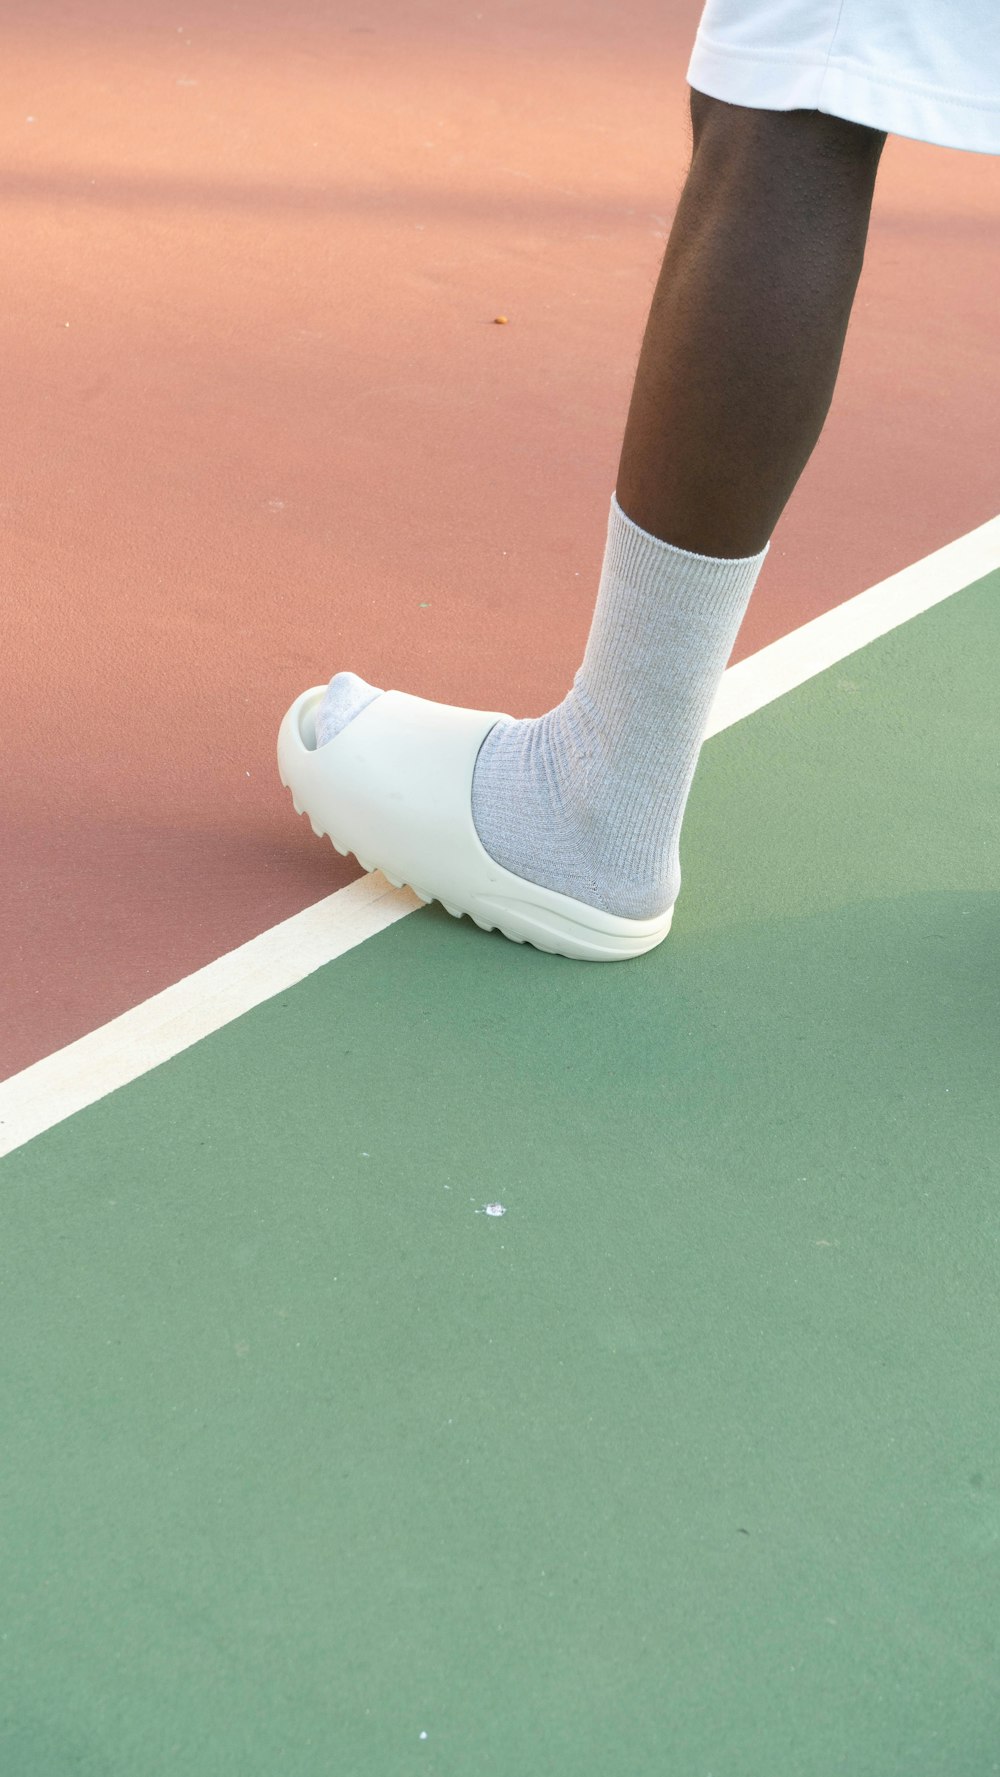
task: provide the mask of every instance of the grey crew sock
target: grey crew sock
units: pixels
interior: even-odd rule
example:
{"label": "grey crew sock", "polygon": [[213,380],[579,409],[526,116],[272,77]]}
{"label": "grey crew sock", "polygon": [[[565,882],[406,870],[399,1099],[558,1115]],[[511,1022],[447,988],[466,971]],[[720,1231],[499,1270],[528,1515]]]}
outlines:
{"label": "grey crew sock", "polygon": [[316,743],[318,748],[331,740],[372,701],[383,693],[380,688],[374,688],[357,675],[350,672],[340,672],[332,678],[316,716]]}
{"label": "grey crew sock", "polygon": [[652,536],[626,517],[613,493],[601,581],[583,663],[564,702],[541,718],[497,725],[487,737],[476,761],[472,813],[482,844],[495,860],[517,874],[620,917],[643,919],[658,916],[674,903],[680,888],[679,835],[687,799],[713,702],[769,545],[758,556],[736,560],[690,554]]}
{"label": "grey crew sock", "polygon": [[[613,493],[601,581],[583,662],[563,703],[542,717],[498,723],[487,736],[476,759],[471,812],[481,842],[488,854],[512,873],[623,918],[655,918],[674,903],[680,888],[679,841],[682,819],[713,702],[768,548],[749,558],[713,558],[680,550],[644,531],[626,516]],[[380,692],[353,674],[339,673],[332,681],[317,721],[318,745],[329,739]]]}

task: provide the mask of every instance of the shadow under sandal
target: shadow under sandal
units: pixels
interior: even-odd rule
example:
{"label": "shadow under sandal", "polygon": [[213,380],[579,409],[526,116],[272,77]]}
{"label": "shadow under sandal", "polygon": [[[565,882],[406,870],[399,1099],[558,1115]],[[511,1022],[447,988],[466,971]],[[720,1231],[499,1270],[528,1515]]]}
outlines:
{"label": "shadow under sandal", "polygon": [[390,690],[377,697],[324,746],[316,747],[315,718],[327,690],[323,685],[304,692],[286,712],[278,736],[278,766],[282,784],[291,791],[295,812],[307,814],[318,837],[328,836],[340,854],[352,853],[366,870],[380,869],[396,888],[408,884],[422,901],[438,900],[454,918],[467,914],[484,930],[498,929],[510,940],[573,959],[611,962],[639,956],[656,947],[669,933],[674,908],[648,920],[617,917],[574,898],[534,884],[500,866],[483,848],[472,817],[472,790],[477,754],[495,723],[514,719],[502,712],[465,709]]}

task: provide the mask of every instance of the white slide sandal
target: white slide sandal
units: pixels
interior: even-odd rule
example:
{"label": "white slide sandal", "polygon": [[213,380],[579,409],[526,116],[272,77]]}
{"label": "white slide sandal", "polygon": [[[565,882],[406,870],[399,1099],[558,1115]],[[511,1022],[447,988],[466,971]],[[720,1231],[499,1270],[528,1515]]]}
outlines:
{"label": "white slide sandal", "polygon": [[328,836],[339,853],[353,853],[365,870],[379,869],[396,888],[408,884],[422,901],[438,900],[455,918],[467,913],[484,930],[498,929],[508,938],[557,955],[588,961],[622,961],[648,952],[667,937],[673,908],[653,919],[619,918],[558,892],[532,884],[496,863],[481,845],[472,816],[472,785],[477,754],[495,723],[514,719],[500,712],[464,709],[389,690],[371,702],[333,739],[317,750],[314,719],[327,687],[321,686],[304,692],[288,709],[278,733],[278,769],[298,813],[307,813],[317,837]]}

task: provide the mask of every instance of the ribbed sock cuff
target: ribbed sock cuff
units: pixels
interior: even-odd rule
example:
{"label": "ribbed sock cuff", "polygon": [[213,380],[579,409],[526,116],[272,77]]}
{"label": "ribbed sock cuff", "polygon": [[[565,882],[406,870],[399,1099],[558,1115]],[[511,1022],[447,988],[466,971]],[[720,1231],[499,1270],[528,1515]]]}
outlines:
{"label": "ribbed sock cuff", "polygon": [[613,491],[609,518],[606,565],[611,576],[638,594],[651,591],[662,582],[670,557],[677,568],[673,593],[675,607],[722,621],[744,611],[770,545],[770,540],[759,554],[743,558],[715,558],[683,550],[646,532],[624,513]]}

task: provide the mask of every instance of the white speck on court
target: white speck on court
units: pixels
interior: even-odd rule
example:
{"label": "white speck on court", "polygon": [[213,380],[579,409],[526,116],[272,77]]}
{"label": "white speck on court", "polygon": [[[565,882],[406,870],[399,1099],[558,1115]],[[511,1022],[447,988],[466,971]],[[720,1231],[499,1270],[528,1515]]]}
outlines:
{"label": "white speck on court", "polygon": [[503,1216],[506,1212],[506,1207],[500,1203],[496,1202],[484,1206],[484,1211],[488,1216],[495,1217]]}

